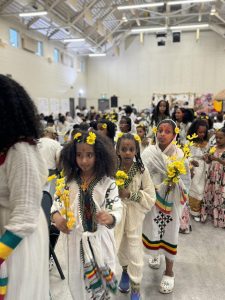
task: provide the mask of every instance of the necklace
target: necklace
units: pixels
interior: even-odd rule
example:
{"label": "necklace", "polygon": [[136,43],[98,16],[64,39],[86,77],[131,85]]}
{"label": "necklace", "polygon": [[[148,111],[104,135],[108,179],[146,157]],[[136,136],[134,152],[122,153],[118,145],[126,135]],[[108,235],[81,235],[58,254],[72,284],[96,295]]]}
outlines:
{"label": "necklace", "polygon": [[93,173],[92,175],[86,178],[81,176],[81,183],[80,188],[81,186],[82,191],[87,191],[88,188],[94,176]]}

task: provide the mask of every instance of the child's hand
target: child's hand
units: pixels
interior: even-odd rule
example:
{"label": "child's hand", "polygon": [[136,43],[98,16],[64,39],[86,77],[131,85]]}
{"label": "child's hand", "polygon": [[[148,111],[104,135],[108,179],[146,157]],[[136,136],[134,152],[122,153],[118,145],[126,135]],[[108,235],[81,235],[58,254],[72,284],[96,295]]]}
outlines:
{"label": "child's hand", "polygon": [[69,234],[70,232],[70,231],[67,226],[67,222],[65,218],[61,216],[62,215],[58,212],[57,212],[53,215],[52,219],[56,227],[61,231],[66,234]]}
{"label": "child's hand", "polygon": [[211,155],[207,153],[203,155],[203,159],[206,163],[210,163],[211,161],[210,156],[211,158]]}
{"label": "child's hand", "polygon": [[119,191],[119,197],[123,199],[124,198],[129,198],[130,197],[130,193],[128,189],[120,188]]}
{"label": "child's hand", "polygon": [[199,165],[198,161],[192,160],[191,163],[194,167],[199,167]]}
{"label": "child's hand", "polygon": [[102,225],[109,225],[113,224],[114,220],[112,215],[109,213],[105,211],[101,211],[97,213],[96,212],[96,217],[97,223],[98,223]]}

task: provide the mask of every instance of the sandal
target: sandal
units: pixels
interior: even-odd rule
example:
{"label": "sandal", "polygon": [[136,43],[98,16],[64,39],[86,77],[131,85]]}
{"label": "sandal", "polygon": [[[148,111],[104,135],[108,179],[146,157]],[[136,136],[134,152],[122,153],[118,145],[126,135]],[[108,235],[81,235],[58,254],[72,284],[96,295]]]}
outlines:
{"label": "sandal", "polygon": [[151,256],[149,259],[149,266],[153,269],[159,269],[160,267],[160,255],[156,255],[158,256]]}
{"label": "sandal", "polygon": [[167,294],[173,292],[174,286],[175,277],[173,275],[173,277],[165,275],[163,275],[160,285],[160,287],[159,291],[164,294]]}

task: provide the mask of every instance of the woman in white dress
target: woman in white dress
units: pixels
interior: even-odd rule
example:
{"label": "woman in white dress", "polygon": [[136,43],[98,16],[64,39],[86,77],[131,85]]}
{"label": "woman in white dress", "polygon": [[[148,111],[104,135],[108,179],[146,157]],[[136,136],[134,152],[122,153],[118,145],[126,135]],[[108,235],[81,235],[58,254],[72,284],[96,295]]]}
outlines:
{"label": "woman in white dress", "polygon": [[47,224],[42,208],[41,210],[42,189],[47,177],[47,170],[36,145],[39,137],[39,124],[37,120],[37,113],[36,108],[32,101],[24,89],[16,82],[0,74],[0,293],[0,299],[13,300],[29,300],[33,299],[38,300],[49,300],[48,255],[48,231]]}

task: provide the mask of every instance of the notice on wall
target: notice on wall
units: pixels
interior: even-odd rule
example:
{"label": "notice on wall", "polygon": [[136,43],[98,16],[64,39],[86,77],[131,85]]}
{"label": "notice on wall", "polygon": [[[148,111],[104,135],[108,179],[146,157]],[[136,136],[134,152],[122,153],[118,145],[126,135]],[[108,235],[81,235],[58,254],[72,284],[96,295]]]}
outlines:
{"label": "notice on wall", "polygon": [[69,99],[61,99],[61,107],[60,111],[62,114],[66,114],[65,113],[70,111],[69,103]]}
{"label": "notice on wall", "polygon": [[37,101],[37,105],[38,111],[39,113],[43,113],[45,116],[48,115],[49,115],[49,102],[47,98],[38,98]]}

